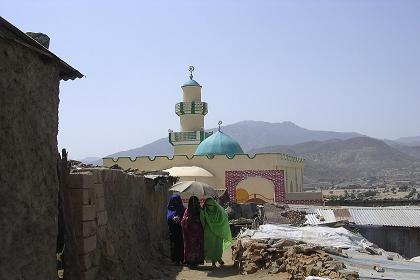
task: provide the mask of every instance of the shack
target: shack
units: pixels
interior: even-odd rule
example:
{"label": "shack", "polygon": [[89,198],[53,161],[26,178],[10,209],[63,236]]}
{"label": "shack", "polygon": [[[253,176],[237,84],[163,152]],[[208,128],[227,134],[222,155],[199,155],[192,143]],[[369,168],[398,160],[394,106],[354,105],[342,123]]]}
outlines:
{"label": "shack", "polygon": [[81,73],[69,65],[49,50],[49,37],[41,33],[24,33],[0,16],[0,186],[0,279],[26,279],[33,277],[40,279],[56,279],[56,257],[58,201],[58,190],[57,159],[59,154],[57,149],[59,86],[61,80],[72,80],[83,77]]}

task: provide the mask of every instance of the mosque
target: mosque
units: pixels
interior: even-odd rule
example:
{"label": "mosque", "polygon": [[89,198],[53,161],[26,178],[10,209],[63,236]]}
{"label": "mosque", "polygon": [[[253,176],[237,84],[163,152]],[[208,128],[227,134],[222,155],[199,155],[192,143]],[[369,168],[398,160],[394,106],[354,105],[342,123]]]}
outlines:
{"label": "mosque", "polygon": [[303,179],[304,159],[280,153],[259,153],[252,155],[244,153],[240,145],[235,139],[224,133],[219,123],[219,129],[214,132],[207,132],[204,128],[204,119],[208,111],[208,104],[202,101],[201,94],[202,86],[194,80],[192,74],[194,67],[190,66],[190,79],[182,85],[182,101],[175,105],[175,113],[180,117],[180,132],[169,131],[168,141],[173,147],[174,155],[170,157],[164,156],[143,156],[132,159],[128,157],[110,158],[103,158],[104,167],[116,164],[126,169],[131,168],[143,171],[166,170],[172,175],[180,177],[180,181],[194,180],[204,182],[220,190],[227,190],[231,201],[241,202],[255,202],[259,203],[274,202],[293,204],[322,204],[322,194],[318,192],[303,192]]}

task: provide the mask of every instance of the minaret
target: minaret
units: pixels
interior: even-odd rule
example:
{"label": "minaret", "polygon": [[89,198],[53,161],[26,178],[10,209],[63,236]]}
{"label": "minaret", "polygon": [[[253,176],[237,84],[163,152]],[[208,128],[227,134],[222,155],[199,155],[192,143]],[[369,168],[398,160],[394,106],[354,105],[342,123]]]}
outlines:
{"label": "minaret", "polygon": [[193,78],[194,66],[189,66],[190,76],[190,80],[182,85],[183,96],[182,101],[175,105],[175,112],[180,118],[180,132],[169,131],[169,141],[174,147],[174,155],[187,155],[191,157],[194,154],[197,147],[204,139],[211,135],[211,133],[204,132],[204,117],[208,111],[208,107],[207,103],[201,101],[201,87]]}

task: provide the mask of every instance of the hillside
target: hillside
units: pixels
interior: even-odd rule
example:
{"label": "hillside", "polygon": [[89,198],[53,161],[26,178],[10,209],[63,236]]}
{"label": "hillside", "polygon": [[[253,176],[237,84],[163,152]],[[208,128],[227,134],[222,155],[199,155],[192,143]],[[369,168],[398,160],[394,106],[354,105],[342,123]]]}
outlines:
{"label": "hillside", "polygon": [[[223,132],[235,138],[241,145],[245,152],[255,149],[282,144],[285,145],[291,145],[311,141],[322,141],[330,139],[347,139],[361,136],[361,134],[350,132],[343,132],[323,131],[311,130],[300,127],[291,122],[271,123],[260,121],[244,121],[222,127]],[[109,157],[118,157],[125,156],[134,157],[142,155],[172,155],[172,147],[166,138],[162,138],[158,140],[141,147],[119,152],[109,155]],[[214,131],[216,129],[210,129]]]}
{"label": "hillside", "polygon": [[415,145],[403,144],[393,141],[385,140],[386,141],[383,141],[392,147],[403,153],[420,160],[420,142],[416,147]]}
{"label": "hillside", "polygon": [[360,178],[372,176],[385,176],[393,170],[399,170],[403,168],[410,168],[418,165],[417,160],[409,155],[403,153],[381,141],[367,137],[357,137],[352,139],[343,140],[313,141],[289,146],[285,145],[268,147],[252,150],[251,153],[266,152],[281,152],[304,157],[306,159],[305,166],[305,176],[311,181],[335,180]]}
{"label": "hillside", "polygon": [[393,141],[404,145],[413,146],[420,146],[420,136],[413,136],[411,137],[402,137],[395,140]]}

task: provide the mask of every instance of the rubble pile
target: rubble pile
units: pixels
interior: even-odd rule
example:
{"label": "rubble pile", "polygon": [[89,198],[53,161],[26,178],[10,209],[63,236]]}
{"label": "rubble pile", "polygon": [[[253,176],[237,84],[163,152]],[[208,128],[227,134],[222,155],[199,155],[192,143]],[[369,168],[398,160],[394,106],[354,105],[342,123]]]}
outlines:
{"label": "rubble pile", "polygon": [[232,247],[232,257],[241,274],[251,274],[256,272],[261,269],[268,269],[268,272],[273,274],[281,272],[288,272],[290,279],[297,280],[305,279],[308,276],[312,276],[327,277],[332,280],[339,279],[354,280],[359,279],[358,272],[344,271],[345,267],[344,263],[333,259],[330,254],[346,257],[342,250],[331,247],[324,247],[311,245],[301,242],[285,239],[263,239],[255,240],[248,238],[239,238]]}
{"label": "rubble pile", "polygon": [[298,226],[303,225],[306,221],[306,211],[299,211],[290,209],[288,205],[278,203],[274,204],[273,203],[269,204],[268,203],[264,205],[264,211],[266,223],[275,224],[289,224]]}
{"label": "rubble pile", "polygon": [[306,212],[301,211],[289,210],[284,212],[281,215],[289,220],[289,223],[292,225],[303,225],[306,221]]}

